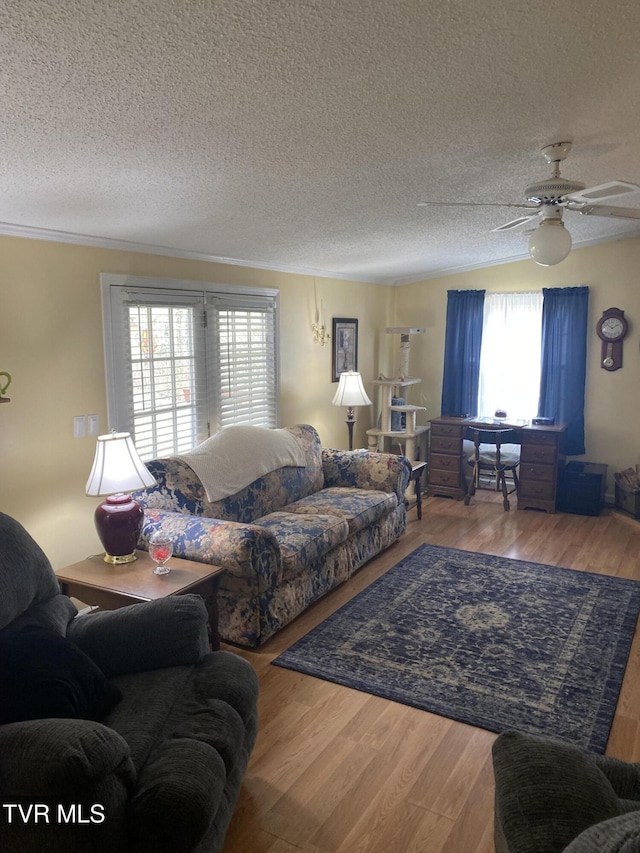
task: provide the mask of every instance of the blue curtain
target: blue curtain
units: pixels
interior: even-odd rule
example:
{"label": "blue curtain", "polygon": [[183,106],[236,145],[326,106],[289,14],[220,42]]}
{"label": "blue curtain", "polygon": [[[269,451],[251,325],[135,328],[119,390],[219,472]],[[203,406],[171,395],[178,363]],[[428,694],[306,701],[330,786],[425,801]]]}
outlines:
{"label": "blue curtain", "polygon": [[479,376],[485,290],[472,290],[470,291],[448,291],[443,384],[441,407],[441,415],[446,416],[466,414],[477,415]]}
{"label": "blue curtain", "polygon": [[555,417],[556,423],[567,422],[568,426],[565,438],[565,452],[569,455],[585,454],[584,435],[584,408],[588,314],[588,286],[563,288],[543,288],[541,385],[538,415],[545,417]]}

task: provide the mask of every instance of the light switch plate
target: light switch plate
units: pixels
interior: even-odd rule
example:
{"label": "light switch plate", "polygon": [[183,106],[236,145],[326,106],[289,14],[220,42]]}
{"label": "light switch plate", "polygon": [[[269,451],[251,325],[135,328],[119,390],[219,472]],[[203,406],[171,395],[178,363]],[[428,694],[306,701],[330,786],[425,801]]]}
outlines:
{"label": "light switch plate", "polygon": [[99,431],[99,416],[96,414],[89,414],[88,417],[88,435],[98,435]]}
{"label": "light switch plate", "polygon": [[85,437],[86,431],[85,416],[74,416],[74,437]]}

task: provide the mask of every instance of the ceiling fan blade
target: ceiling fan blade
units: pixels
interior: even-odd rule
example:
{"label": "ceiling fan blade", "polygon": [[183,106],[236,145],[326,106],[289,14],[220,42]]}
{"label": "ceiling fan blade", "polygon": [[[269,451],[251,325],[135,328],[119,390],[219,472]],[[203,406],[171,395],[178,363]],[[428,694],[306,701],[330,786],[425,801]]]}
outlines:
{"label": "ceiling fan blade", "polygon": [[475,203],[453,202],[434,202],[428,201],[426,202],[418,202],[416,206],[456,206],[479,207],[485,207],[489,206],[506,208],[527,209],[538,209],[539,205],[535,204],[529,204],[525,202],[520,204],[504,203]]}
{"label": "ceiling fan blade", "polygon": [[640,186],[635,184],[621,181],[612,181],[607,183],[584,189],[575,193],[571,193],[567,195],[567,200],[572,201],[590,203],[617,197],[632,192],[636,192],[640,190]]}
{"label": "ceiling fan blade", "polygon": [[491,230],[493,232],[505,231],[515,229],[528,222],[540,215],[540,211],[535,213],[520,217]]}
{"label": "ceiling fan blade", "polygon": [[578,212],[584,215],[590,215],[628,219],[640,219],[640,209],[628,208],[604,205],[592,205],[581,208]]}

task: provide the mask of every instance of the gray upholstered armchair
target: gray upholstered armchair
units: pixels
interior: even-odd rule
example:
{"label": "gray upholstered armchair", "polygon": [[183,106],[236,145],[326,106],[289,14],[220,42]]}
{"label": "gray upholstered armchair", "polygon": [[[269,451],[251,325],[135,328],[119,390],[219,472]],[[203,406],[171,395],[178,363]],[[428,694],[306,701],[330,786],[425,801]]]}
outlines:
{"label": "gray upholstered armchair", "polygon": [[257,731],[257,677],[251,666],[235,653],[208,651],[206,608],[198,596],[184,595],[107,612],[78,614],[71,600],[59,593],[56,577],[44,553],[19,523],[0,512],[0,849],[5,853],[151,851],[211,853],[220,850]]}
{"label": "gray upholstered armchair", "polygon": [[493,746],[493,761],[495,780],[495,853],[638,853],[640,849],[640,764],[624,762],[613,757],[587,753],[572,745],[554,739],[511,731],[500,734]]}

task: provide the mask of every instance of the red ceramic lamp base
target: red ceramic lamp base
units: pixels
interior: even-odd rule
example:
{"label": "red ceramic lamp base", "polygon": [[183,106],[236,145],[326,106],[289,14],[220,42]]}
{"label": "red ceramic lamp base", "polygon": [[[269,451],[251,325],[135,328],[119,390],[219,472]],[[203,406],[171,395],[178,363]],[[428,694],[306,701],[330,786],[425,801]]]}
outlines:
{"label": "red ceramic lamp base", "polygon": [[141,529],[144,515],[142,507],[128,494],[121,493],[108,496],[104,502],[95,509],[95,526],[105,551],[104,560],[112,564],[118,564],[130,562],[136,559],[135,552]]}

